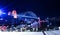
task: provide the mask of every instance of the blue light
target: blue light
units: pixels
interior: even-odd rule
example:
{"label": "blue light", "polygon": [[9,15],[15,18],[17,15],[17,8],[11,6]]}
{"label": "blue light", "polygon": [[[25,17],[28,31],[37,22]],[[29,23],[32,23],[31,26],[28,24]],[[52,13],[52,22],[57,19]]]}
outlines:
{"label": "blue light", "polygon": [[0,9],[0,17],[2,15],[2,11]]}
{"label": "blue light", "polygon": [[4,14],[7,14],[5,13],[4,13],[1,9],[0,12],[0,16]]}

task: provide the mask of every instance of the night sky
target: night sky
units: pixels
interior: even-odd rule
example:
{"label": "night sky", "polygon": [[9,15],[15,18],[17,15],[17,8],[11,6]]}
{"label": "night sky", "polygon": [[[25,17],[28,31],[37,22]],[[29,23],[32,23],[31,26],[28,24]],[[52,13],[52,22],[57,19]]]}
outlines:
{"label": "night sky", "polygon": [[18,13],[29,11],[33,11],[36,15],[37,13],[37,16],[44,17],[59,17],[60,15],[60,2],[57,0],[0,0],[0,8],[6,11],[15,10],[13,9],[17,10]]}

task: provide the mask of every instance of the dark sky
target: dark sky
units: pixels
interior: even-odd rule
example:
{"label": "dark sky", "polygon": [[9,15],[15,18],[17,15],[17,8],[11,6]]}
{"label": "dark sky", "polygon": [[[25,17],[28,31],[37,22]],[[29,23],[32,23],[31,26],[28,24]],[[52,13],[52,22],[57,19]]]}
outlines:
{"label": "dark sky", "polygon": [[15,9],[16,10],[19,12],[17,13],[29,11],[33,11],[35,13],[39,16],[45,17],[49,16],[50,18],[50,16],[55,17],[59,17],[60,15],[60,2],[57,0],[0,0],[0,8],[1,8],[8,11],[11,10]]}

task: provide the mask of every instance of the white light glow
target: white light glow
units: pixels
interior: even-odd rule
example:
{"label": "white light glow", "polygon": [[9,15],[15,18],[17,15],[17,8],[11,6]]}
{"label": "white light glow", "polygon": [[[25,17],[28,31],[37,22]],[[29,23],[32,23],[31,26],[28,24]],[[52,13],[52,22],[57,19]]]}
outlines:
{"label": "white light glow", "polygon": [[[44,34],[41,32],[0,32],[1,35],[42,35]],[[5,34],[3,34],[3,33],[4,33]]]}

